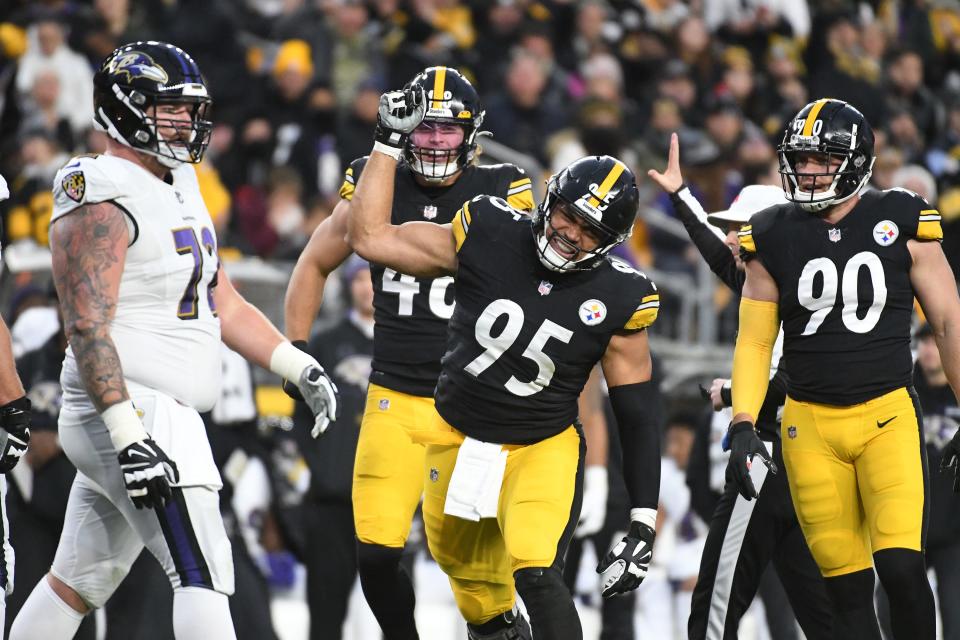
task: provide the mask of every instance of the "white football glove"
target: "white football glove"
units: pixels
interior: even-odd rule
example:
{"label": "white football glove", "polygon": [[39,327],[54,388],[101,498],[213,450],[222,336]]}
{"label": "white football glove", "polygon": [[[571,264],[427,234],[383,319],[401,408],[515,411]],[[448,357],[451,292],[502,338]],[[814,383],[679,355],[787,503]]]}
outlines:
{"label": "white football glove", "polygon": [[339,412],[338,390],[335,384],[321,366],[317,364],[306,367],[300,375],[297,386],[304,400],[314,414],[315,422],[311,432],[312,437],[317,438],[328,428],[329,424],[337,419]]}
{"label": "white football glove", "polygon": [[401,91],[391,91],[381,95],[379,103],[377,122],[375,133],[375,149],[398,159],[405,145],[407,137],[423,120],[427,104],[424,89],[418,85]]}
{"label": "white football glove", "polygon": [[652,557],[652,549],[655,538],[655,531],[647,524],[634,520],[627,535],[610,550],[598,564],[597,571],[601,576],[601,591],[604,598],[626,593],[637,588],[646,576]]}

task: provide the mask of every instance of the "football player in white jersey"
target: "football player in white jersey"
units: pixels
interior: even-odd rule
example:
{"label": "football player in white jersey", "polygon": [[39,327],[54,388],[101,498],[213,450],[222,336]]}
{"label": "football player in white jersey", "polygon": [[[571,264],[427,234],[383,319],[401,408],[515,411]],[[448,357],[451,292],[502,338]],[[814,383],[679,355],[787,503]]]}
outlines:
{"label": "football player in white jersey", "polygon": [[[10,543],[6,509],[7,475],[27,451],[30,435],[30,401],[27,397],[16,370],[9,330],[4,321],[0,318],[0,475],[0,545],[0,609],[0,629],[4,629],[5,617],[5,599],[13,590],[14,562],[14,551]],[[5,180],[0,175],[0,202],[10,196]]]}
{"label": "football player in white jersey", "polygon": [[336,389],[316,360],[288,343],[272,324],[233,288],[217,259],[216,237],[191,164],[201,161],[213,126],[206,116],[211,103],[201,72],[189,54],[172,45],[151,41],[124,45],[109,55],[95,75],[95,124],[110,136],[106,155],[74,158],[57,174],[54,185],[55,205],[50,235],[54,274],[69,342],[61,380],[64,392],[58,430],[64,451],[79,470],[69,499],[62,537],[50,573],[36,586],[12,626],[11,639],[55,640],[72,638],[84,615],[107,601],[145,545],[163,566],[174,590],[173,625],[176,639],[231,640],[236,637],[227,603],[234,586],[231,550],[218,507],[219,476],[199,413],[210,409],[220,393],[220,340],[243,356],[296,383],[315,416],[314,435],[321,433],[337,414]]}

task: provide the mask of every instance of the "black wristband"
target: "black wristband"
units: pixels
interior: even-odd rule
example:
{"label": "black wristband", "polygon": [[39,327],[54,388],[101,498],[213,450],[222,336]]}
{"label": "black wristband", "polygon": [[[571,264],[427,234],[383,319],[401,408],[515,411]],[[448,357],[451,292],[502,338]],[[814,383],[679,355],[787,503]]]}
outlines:
{"label": "black wristband", "polygon": [[732,407],[732,387],[722,386],[720,391],[720,395],[722,404],[726,407]]}
{"label": "black wristband", "polygon": [[298,349],[306,353],[309,353],[308,346],[308,342],[305,340],[294,340],[290,343]]}
{"label": "black wristband", "polygon": [[0,415],[4,415],[19,412],[28,412],[31,410],[32,404],[29,398],[25,395],[4,405],[0,406]]}

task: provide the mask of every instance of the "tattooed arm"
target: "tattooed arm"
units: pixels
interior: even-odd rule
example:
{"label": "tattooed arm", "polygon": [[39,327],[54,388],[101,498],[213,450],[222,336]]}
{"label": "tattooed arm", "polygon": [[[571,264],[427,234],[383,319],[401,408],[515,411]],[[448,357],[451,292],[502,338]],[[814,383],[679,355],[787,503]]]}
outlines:
{"label": "tattooed arm", "polygon": [[129,399],[118,354],[109,333],[109,325],[114,316],[129,238],[124,213],[111,202],[85,205],[55,221],[51,228],[51,241],[54,280],[61,304],[66,335],[74,354],[82,381],[96,409],[102,413],[111,406]]}

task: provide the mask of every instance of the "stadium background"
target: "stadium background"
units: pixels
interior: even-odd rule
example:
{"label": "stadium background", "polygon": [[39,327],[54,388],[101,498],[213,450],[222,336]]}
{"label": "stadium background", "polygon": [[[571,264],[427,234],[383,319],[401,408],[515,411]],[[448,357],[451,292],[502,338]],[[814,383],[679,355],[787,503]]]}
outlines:
{"label": "stadium background", "polygon": [[[99,61],[121,43],[142,39],[168,40],[191,53],[206,74],[215,103],[213,139],[205,160],[197,169],[206,203],[215,221],[226,268],[246,296],[282,327],[282,302],[290,269],[314,227],[333,209],[345,166],[370,148],[378,96],[431,64],[455,65],[474,82],[486,109],[480,162],[514,162],[528,171],[540,196],[544,178],[580,155],[605,152],[620,157],[640,175],[665,165],[670,133],[679,130],[685,178],[708,210],[724,209],[744,184],[780,184],[774,150],[787,119],[811,99],[826,96],[848,100],[864,112],[877,134],[877,158],[871,188],[907,187],[926,197],[943,214],[946,254],[957,275],[960,264],[960,6],[958,0],[887,0],[857,3],[846,0],[587,0],[474,0],[6,0],[0,9],[0,171],[11,185],[12,199],[0,205],[4,262],[0,285],[0,309],[13,330],[18,355],[43,345],[57,328],[50,297],[47,228],[52,207],[51,179],[73,154],[102,152],[105,135],[92,130],[92,73]],[[670,421],[695,426],[707,419],[696,385],[729,373],[737,304],[703,264],[663,194],[645,177],[641,180],[642,214],[622,256],[645,269],[665,293],[663,309],[653,334]],[[272,528],[261,525],[296,486],[297,455],[277,455],[277,435],[290,427],[290,408],[267,373],[255,370],[258,440],[266,452],[258,506],[239,516],[249,551],[274,593],[276,630],[286,639],[298,637],[297,571]],[[696,571],[695,541],[703,530],[690,525],[690,499],[683,482],[683,455],[665,451],[665,504],[672,533],[660,534],[656,558],[659,573],[640,591],[637,637],[665,637],[649,611],[682,610],[687,584]],[[424,638],[454,637],[455,617],[444,582],[421,554],[417,563]],[[332,279],[317,329],[335,324],[348,305],[339,282]],[[596,586],[580,578],[588,638],[596,626]],[[29,459],[21,476],[40,474],[59,454],[51,431],[51,448]],[[23,479],[16,482],[24,505],[39,500]],[[57,528],[55,504],[42,514],[51,532]],[[746,622],[763,637],[762,618],[756,615]],[[18,560],[32,552],[18,546]]]}

